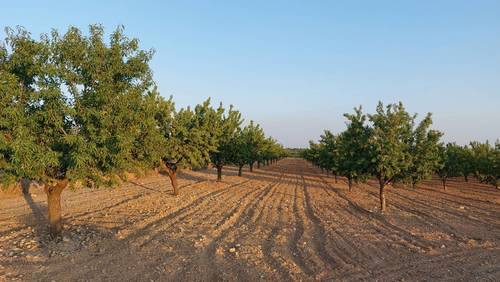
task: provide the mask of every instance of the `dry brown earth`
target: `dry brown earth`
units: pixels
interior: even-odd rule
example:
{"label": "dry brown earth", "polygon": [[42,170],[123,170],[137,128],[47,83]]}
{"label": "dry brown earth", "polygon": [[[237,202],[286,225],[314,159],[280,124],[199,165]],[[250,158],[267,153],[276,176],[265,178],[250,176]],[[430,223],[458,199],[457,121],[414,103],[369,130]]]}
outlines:
{"label": "dry brown earth", "polygon": [[407,280],[500,281],[500,192],[479,183],[451,182],[448,191],[442,191],[436,181],[428,181],[417,188],[390,187],[388,191],[389,211],[384,216],[378,212],[378,194],[375,183],[360,184],[349,194],[344,180],[337,182],[301,159],[287,159],[237,178],[235,169],[227,168],[223,183],[216,183],[214,170],[184,173],[180,182],[181,196],[172,197],[168,177],[160,175],[134,181],[116,189],[65,191],[63,195],[63,209],[65,221],[64,240],[58,243],[48,242],[45,227],[46,199],[40,190],[35,189],[23,196],[3,196],[0,200],[0,280],[57,281],[201,281],[228,280],[232,281],[291,280],[400,281]]}

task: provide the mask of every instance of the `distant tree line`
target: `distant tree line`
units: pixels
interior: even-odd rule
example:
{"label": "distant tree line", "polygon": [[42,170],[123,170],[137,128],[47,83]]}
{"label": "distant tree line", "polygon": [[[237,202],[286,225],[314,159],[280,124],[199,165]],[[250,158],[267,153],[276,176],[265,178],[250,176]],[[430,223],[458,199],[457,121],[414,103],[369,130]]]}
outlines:
{"label": "distant tree line", "polygon": [[25,179],[41,183],[47,195],[51,236],[55,238],[61,233],[61,192],[68,187],[96,187],[114,185],[124,179],[126,172],[141,171],[160,168],[167,172],[173,186],[174,194],[178,196],[177,174],[181,169],[205,167],[211,162],[217,169],[218,175],[217,180],[221,180],[223,166],[230,164],[238,166],[241,177],[243,165],[249,165],[251,171],[255,163],[259,166],[269,164],[284,156],[284,148],[273,139],[266,136],[260,126],[251,122],[245,127],[240,113],[232,107],[212,107],[209,100],[195,106],[179,109],[175,107],[172,97],[165,99],[159,94],[149,64],[153,56],[153,50],[141,50],[138,40],[125,37],[123,27],[116,28],[107,41],[103,26],[91,25],[87,36],[79,29],[71,26],[64,35],[55,30],[35,40],[24,28],[6,29],[6,38],[0,46],[0,177],[4,187]]}
{"label": "distant tree line", "polygon": [[303,156],[305,149],[303,148],[286,148],[286,151],[287,157],[291,157],[300,158]]}
{"label": "distant tree line", "polygon": [[480,182],[490,184],[499,189],[500,179],[500,145],[498,141],[494,146],[489,143],[471,142],[469,146],[460,146],[454,143],[445,144],[440,141],[442,133],[436,130],[430,129],[432,122],[431,113],[427,114],[418,124],[415,115],[410,115],[405,109],[402,103],[384,106],[380,101],[374,114],[364,114],[361,107],[355,109],[353,114],[345,114],[347,129],[336,135],[329,131],[320,136],[319,142],[310,141],[310,147],[303,152],[303,157],[322,169],[335,176],[340,175],[347,179],[350,192],[354,182],[365,181],[369,178],[377,178],[379,185],[380,211],[386,211],[386,202],[385,191],[388,184],[397,182],[409,184],[414,188],[422,181],[430,178],[434,174],[439,176],[445,189],[448,178],[462,176],[466,182],[471,175],[477,178]]}

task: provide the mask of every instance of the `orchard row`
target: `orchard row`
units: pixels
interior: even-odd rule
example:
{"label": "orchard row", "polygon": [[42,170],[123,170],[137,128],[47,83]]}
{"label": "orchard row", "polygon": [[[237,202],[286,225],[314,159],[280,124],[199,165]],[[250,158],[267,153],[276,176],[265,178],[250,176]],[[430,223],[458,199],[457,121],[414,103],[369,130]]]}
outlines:
{"label": "orchard row", "polygon": [[397,104],[384,105],[379,103],[374,114],[364,114],[361,107],[355,109],[355,113],[343,115],[347,118],[347,129],[336,136],[327,130],[320,138],[318,143],[310,141],[310,147],[303,152],[304,158],[323,169],[332,172],[335,176],[340,175],[347,178],[350,192],[354,182],[364,181],[370,178],[376,178],[379,184],[380,194],[380,207],[383,212],[386,208],[385,189],[387,184],[398,182],[410,184],[414,189],[418,183],[435,175],[439,175],[445,190],[447,178],[463,176],[467,182],[469,176],[473,174],[481,183],[487,183],[499,188],[500,180],[500,145],[498,141],[494,146],[488,143],[471,142],[469,146],[460,146],[454,143],[445,144],[441,141],[442,133],[436,130],[431,129],[432,121],[431,114],[427,114],[418,124],[415,115],[410,115],[401,103]]}
{"label": "orchard row", "polygon": [[159,95],[149,64],[154,52],[140,49],[138,40],[127,38],[123,33],[123,28],[116,29],[107,40],[102,26],[93,25],[86,36],[78,28],[70,27],[66,33],[60,34],[55,30],[37,40],[22,28],[8,29],[4,44],[0,44],[0,176],[3,181],[2,187],[25,180],[35,181],[42,185],[48,197],[49,216],[51,236],[58,236],[62,230],[61,217],[61,192],[68,187],[115,185],[129,172],[139,172],[154,169],[164,169],[170,177],[175,195],[178,195],[177,174],[180,169],[206,167],[210,162],[217,168],[219,182],[223,166],[230,164],[238,165],[240,177],[243,165],[267,164],[284,156],[284,149],[275,140],[266,137],[261,127],[251,122],[245,127],[240,113],[232,107],[212,107],[209,100],[192,108],[176,109],[172,98],[166,99]]}

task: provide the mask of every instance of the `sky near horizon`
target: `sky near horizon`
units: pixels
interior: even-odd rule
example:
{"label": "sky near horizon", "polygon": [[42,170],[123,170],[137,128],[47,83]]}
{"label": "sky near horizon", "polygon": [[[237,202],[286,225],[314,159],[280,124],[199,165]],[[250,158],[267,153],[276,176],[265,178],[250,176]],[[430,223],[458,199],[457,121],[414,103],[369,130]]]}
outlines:
{"label": "sky near horizon", "polygon": [[89,24],[100,23],[110,32],[120,25],[125,25],[125,35],[140,39],[141,48],[156,50],[151,66],[161,94],[166,97],[173,95],[177,106],[195,105],[210,96],[214,103],[232,104],[243,113],[246,120],[256,120],[266,132],[287,147],[305,147],[311,139],[316,140],[325,128],[335,133],[345,129],[344,114],[360,104],[369,113],[374,112],[377,101],[391,103],[402,101],[410,113],[418,113],[421,118],[428,112],[433,112],[434,128],[444,132],[444,140],[465,144],[472,140],[493,142],[500,138],[500,1],[415,1],[354,1],[9,1],[1,4],[0,27],[22,25],[36,37],[55,28],[64,33],[70,24],[86,31]]}

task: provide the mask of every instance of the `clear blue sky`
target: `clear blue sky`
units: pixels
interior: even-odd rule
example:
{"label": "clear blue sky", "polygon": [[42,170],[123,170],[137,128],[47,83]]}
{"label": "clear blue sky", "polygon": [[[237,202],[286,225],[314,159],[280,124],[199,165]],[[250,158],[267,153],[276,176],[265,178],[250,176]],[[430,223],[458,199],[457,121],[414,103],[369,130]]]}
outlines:
{"label": "clear blue sky", "polygon": [[268,133],[287,146],[306,146],[308,139],[316,139],[324,128],[337,132],[345,128],[343,114],[359,104],[372,113],[378,100],[388,103],[402,101],[410,112],[434,113],[434,127],[445,132],[445,141],[456,141],[463,144],[471,140],[500,139],[500,1],[355,1],[9,1],[2,3],[0,26],[23,25],[36,36],[53,28],[63,31],[71,24],[86,30],[88,24],[101,23],[110,31],[120,24],[125,25],[127,36],[140,38],[143,48],[157,50],[151,66],[162,95],[173,95],[178,106],[193,105],[210,96],[216,103],[234,104],[248,120],[253,119],[262,125]]}

